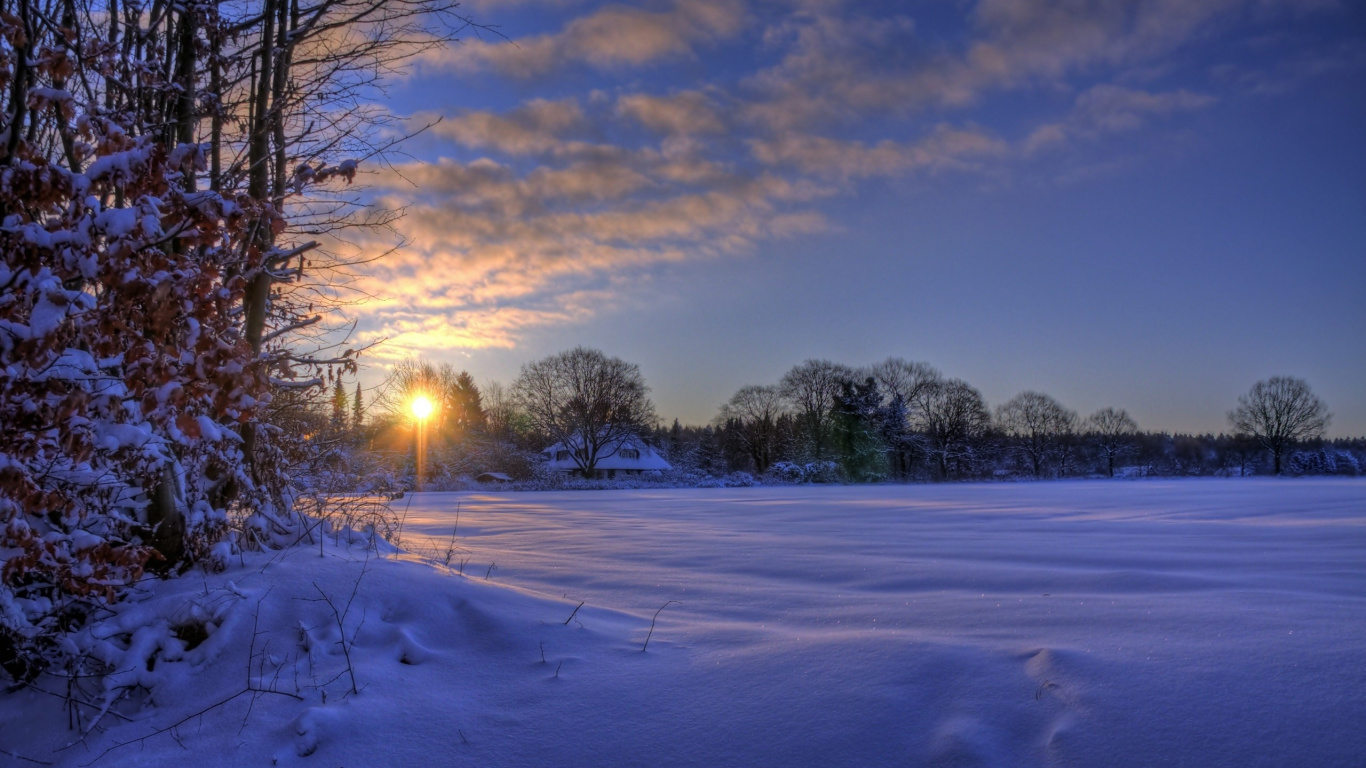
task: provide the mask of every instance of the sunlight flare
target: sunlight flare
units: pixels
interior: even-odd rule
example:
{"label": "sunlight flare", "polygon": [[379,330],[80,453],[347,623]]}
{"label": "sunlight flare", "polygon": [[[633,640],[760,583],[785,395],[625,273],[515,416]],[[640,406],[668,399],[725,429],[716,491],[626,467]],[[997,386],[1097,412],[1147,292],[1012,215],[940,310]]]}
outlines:
{"label": "sunlight flare", "polygon": [[434,406],[431,400],[424,395],[419,395],[411,402],[411,411],[416,418],[421,421],[430,417],[434,411]]}

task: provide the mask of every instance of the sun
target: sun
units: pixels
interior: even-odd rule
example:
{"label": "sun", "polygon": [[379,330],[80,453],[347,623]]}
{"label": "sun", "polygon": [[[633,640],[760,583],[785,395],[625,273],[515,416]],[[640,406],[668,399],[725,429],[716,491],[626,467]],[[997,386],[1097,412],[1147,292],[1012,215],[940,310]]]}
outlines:
{"label": "sun", "polygon": [[434,410],[434,404],[424,395],[418,395],[413,400],[411,404],[411,410],[414,416],[420,420],[424,420],[430,416]]}

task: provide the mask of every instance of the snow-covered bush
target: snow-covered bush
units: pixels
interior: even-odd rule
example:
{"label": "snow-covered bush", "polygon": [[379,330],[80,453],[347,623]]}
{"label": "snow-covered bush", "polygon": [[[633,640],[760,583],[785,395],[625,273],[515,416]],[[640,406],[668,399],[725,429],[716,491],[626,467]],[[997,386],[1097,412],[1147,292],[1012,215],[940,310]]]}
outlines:
{"label": "snow-covered bush", "polygon": [[841,481],[840,467],[835,461],[816,461],[803,464],[804,481],[812,483],[837,483]]}
{"label": "snow-covered bush", "polygon": [[744,487],[755,487],[763,484],[748,472],[734,472],[716,479],[715,487],[733,488]]}
{"label": "snow-covered bush", "polygon": [[[234,7],[204,0],[147,6],[126,3],[113,21],[105,4],[75,0],[60,5],[10,4],[0,16],[0,597],[0,670],[23,681],[85,652],[67,641],[150,567],[170,573],[200,560],[222,558],[221,540],[235,523],[238,542],[293,540],[299,524],[293,513],[297,459],[315,446],[316,435],[286,425],[273,397],[324,385],[327,371],[355,368],[354,352],[298,344],[303,329],[323,327],[313,305],[336,293],[305,280],[322,251],[316,242],[291,243],[296,236],[345,227],[345,200],[308,203],[313,188],[354,177],[357,165],[338,154],[371,145],[361,134],[374,113],[355,109],[374,72],[443,38],[417,35],[422,2],[375,0],[367,11],[324,4],[292,17],[280,0]],[[362,20],[377,36],[357,50],[339,50],[334,37]],[[327,115],[323,130],[308,116]]]}
{"label": "snow-covered bush", "polygon": [[1355,457],[1350,452],[1326,447],[1318,450],[1300,450],[1291,454],[1287,463],[1287,472],[1296,475],[1338,475],[1355,476],[1360,474],[1360,467]]}
{"label": "snow-covered bush", "polygon": [[781,461],[773,464],[764,475],[765,479],[779,483],[805,483],[807,475],[803,466],[793,462]]}
{"label": "snow-covered bush", "polygon": [[[127,134],[118,124],[91,115],[78,115],[75,122],[87,162],[79,173],[50,160],[21,143],[0,165],[0,393],[0,602],[0,662],[14,678],[29,678],[45,666],[47,654],[39,637],[83,622],[95,606],[113,599],[118,588],[137,579],[151,559],[169,567],[183,557],[204,555],[226,523],[225,486],[252,487],[244,469],[238,423],[252,419],[260,402],[269,398],[265,365],[246,345],[231,311],[242,301],[241,252],[244,222],[261,214],[246,200],[229,200],[211,192],[187,192],[179,182],[181,171],[163,145]],[[51,48],[34,53],[58,77]],[[120,198],[126,207],[107,206]]]}
{"label": "snow-covered bush", "polygon": [[797,484],[806,483],[838,483],[842,481],[839,463],[832,461],[817,461],[801,464],[793,462],[783,461],[774,464],[763,476],[764,482]]}

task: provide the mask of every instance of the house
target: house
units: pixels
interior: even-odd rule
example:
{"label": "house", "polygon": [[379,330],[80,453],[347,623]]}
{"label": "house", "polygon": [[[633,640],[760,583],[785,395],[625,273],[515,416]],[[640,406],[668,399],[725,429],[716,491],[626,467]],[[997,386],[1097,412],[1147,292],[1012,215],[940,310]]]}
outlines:
{"label": "house", "polygon": [[[667,470],[673,468],[655,449],[639,438],[632,436],[606,445],[600,449],[595,467],[595,477],[600,478],[615,478],[619,472],[630,475]],[[568,444],[560,442],[546,448],[541,453],[549,470],[570,473],[581,473],[580,467],[571,454],[571,450],[583,450],[581,442],[572,437]]]}

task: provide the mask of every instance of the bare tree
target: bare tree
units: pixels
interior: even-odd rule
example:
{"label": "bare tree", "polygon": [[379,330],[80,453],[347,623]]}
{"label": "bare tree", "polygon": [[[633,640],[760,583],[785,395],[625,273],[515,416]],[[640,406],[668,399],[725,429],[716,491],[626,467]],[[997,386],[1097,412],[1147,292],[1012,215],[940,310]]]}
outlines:
{"label": "bare tree", "polygon": [[655,420],[653,406],[647,396],[648,389],[638,366],[587,348],[579,347],[523,366],[513,390],[518,404],[534,428],[564,447],[582,472],[591,477],[599,460],[614,454],[621,442],[649,427]]}
{"label": "bare tree", "polygon": [[742,388],[722,407],[718,421],[723,425],[730,420],[738,425],[737,436],[745,446],[758,473],[763,473],[773,464],[777,450],[779,421],[785,409],[783,399],[777,387],[750,385]]}
{"label": "bare tree", "polygon": [[942,379],[942,375],[934,368],[926,363],[910,361],[895,357],[890,357],[886,360],[868,367],[868,375],[874,378],[883,395],[890,400],[900,395],[903,402],[909,404],[917,402],[922,391],[933,386]]}
{"label": "bare tree", "polygon": [[1048,395],[1027,390],[998,407],[996,415],[997,424],[1010,439],[1015,450],[1027,458],[1035,477],[1041,477],[1043,465],[1050,455],[1056,452],[1063,437],[1075,430],[1076,414],[1064,407]]}
{"label": "bare tree", "polygon": [[779,384],[780,393],[793,409],[810,457],[818,461],[824,459],[831,443],[834,423],[833,409],[840,394],[842,383],[853,379],[856,375],[851,368],[825,360],[810,359],[793,368],[784,375]]}
{"label": "bare tree", "polygon": [[971,462],[975,446],[990,425],[990,416],[985,401],[980,392],[961,379],[939,381],[923,389],[915,404],[913,425],[921,440],[928,460],[937,467],[941,478]]}
{"label": "bare tree", "polygon": [[[468,24],[451,0],[266,0],[237,7],[201,1],[190,5],[210,21],[204,55],[182,59],[180,69],[190,81],[201,77],[220,102],[210,111],[189,115],[179,128],[184,142],[198,140],[209,156],[207,182],[214,191],[240,190],[263,207],[250,223],[251,251],[260,254],[260,266],[241,271],[246,286],[241,311],[244,338],[254,352],[270,361],[273,370],[307,382],[307,373],[337,365],[353,367],[358,350],[340,351],[327,317],[342,306],[356,261],[334,255],[346,230],[388,226],[397,213],[364,208],[356,191],[318,185],[330,179],[354,180],[360,162],[382,157],[394,142],[393,117],[380,103],[385,79],[422,51],[443,45]],[[264,432],[250,421],[242,426],[243,448],[254,478],[264,479],[271,449],[256,445]],[[189,29],[180,39],[180,50],[196,51],[195,32]]]}
{"label": "bare tree", "polygon": [[488,434],[495,439],[510,441],[524,427],[522,415],[519,410],[511,388],[498,381],[487,381],[482,388],[484,410],[487,423]]}
{"label": "bare tree", "polygon": [[1084,427],[1091,442],[1097,449],[1106,462],[1109,477],[1114,477],[1115,464],[1118,458],[1134,451],[1133,439],[1138,430],[1138,426],[1125,410],[1106,407],[1096,412],[1087,418]]}
{"label": "bare tree", "polygon": [[1236,434],[1254,437],[1273,456],[1274,474],[1281,474],[1283,456],[1287,449],[1299,441],[1319,437],[1323,434],[1331,418],[1326,406],[1311,390],[1306,382],[1298,378],[1277,376],[1255,384],[1247,394],[1240,396],[1238,406],[1227,414]]}

